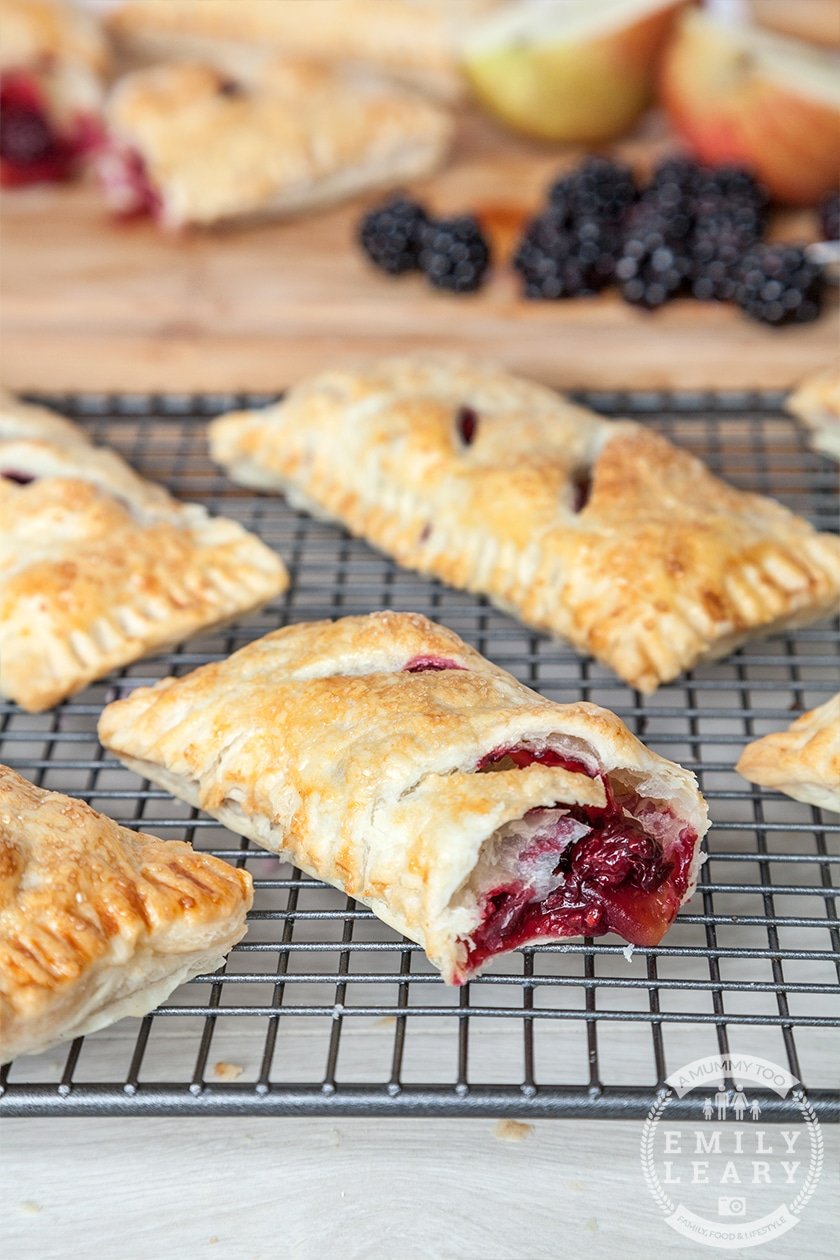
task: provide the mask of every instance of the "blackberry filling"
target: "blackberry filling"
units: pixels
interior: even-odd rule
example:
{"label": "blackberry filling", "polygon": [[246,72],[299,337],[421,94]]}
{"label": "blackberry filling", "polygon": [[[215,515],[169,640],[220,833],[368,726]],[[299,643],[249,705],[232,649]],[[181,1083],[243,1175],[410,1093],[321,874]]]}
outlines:
{"label": "blackberry filling", "polygon": [[580,468],[574,472],[572,479],[573,498],[572,509],[575,514],[579,514],[587,505],[591,496],[592,486],[592,474],[589,468]]}
{"label": "blackberry filling", "polygon": [[41,94],[36,83],[29,76],[16,72],[4,75],[0,85],[0,173],[4,186],[14,186],[43,181],[65,179],[70,172],[71,155],[53,130],[47,118]]}
{"label": "blackberry filling", "polygon": [[456,423],[460,439],[464,445],[469,446],[474,442],[478,427],[479,421],[478,415],[474,408],[463,404],[458,410],[456,417]]}
{"label": "blackberry filling", "polygon": [[7,480],[19,485],[27,485],[31,483],[36,479],[33,475],[12,469],[0,469],[0,478]]}
{"label": "blackberry filling", "polygon": [[90,120],[79,116],[69,134],[58,133],[51,123],[39,85],[32,76],[22,71],[9,71],[0,79],[0,183],[8,188],[36,183],[63,181],[73,175],[78,161],[90,148],[93,130]]}
{"label": "blackberry filling", "polygon": [[466,668],[451,659],[428,655],[430,656],[418,656],[411,659],[403,668],[403,672],[417,673],[433,671],[456,670],[462,670]]}
{"label": "blackberry filling", "polygon": [[150,182],[144,160],[137,150],[112,143],[103,148],[99,158],[98,173],[109,207],[120,217],[150,216],[159,220],[162,212],[162,198]]}
{"label": "blackberry filling", "polygon": [[664,806],[611,783],[584,760],[552,750],[518,746],[494,750],[478,764],[479,773],[538,764],[556,766],[603,781],[607,804],[601,808],[563,804],[531,810],[523,818],[505,825],[485,845],[466,894],[476,898],[481,916],[478,926],[464,940],[463,975],[468,975],[494,956],[542,939],[554,940],[577,935],[596,936],[613,930],[635,945],[656,945],[675,917],[687,888],[697,836]]}

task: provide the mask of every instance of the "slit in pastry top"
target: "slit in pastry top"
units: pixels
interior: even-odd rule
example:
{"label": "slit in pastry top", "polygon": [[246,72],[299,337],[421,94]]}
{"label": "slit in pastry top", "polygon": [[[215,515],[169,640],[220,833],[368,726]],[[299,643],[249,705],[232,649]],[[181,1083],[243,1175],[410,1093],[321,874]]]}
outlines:
{"label": "slit in pastry top", "polygon": [[360,369],[327,371],[297,385],[278,403],[261,410],[224,415],[210,426],[211,455],[239,483],[285,493],[292,505],[338,521],[408,567],[487,597],[529,625],[570,641],[581,651],[599,659],[631,685],[647,693],[701,662],[725,655],[750,638],[827,616],[840,609],[840,538],[820,532],[773,500],[733,488],[715,476],[698,460],[643,424],[602,418],[545,388],[493,367],[441,356],[419,355],[373,363]]}
{"label": "slit in pastry top", "polygon": [[692,774],[646,749],[613,714],[592,704],[561,705],[545,700],[469,647],[453,633],[417,614],[383,613],[288,627],[255,641],[226,660],[134,692],[104,709],[98,729],[104,745],[130,767],[308,872],[368,904],[386,922],[422,945],[448,982],[463,982],[500,954],[525,944],[614,931],[636,945],[658,942],[695,886],[707,811]]}

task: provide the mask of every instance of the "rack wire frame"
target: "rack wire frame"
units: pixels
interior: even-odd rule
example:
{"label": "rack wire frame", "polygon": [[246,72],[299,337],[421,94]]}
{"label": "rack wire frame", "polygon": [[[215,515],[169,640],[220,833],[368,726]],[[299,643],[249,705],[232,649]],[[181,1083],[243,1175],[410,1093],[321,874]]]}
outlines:
{"label": "rack wire frame", "polygon": [[[40,398],[90,428],[95,439],[118,448],[138,470],[192,500],[240,520],[283,554],[293,579],[286,596],[242,622],[128,667],[47,714],[31,716],[0,700],[0,759],[42,786],[68,791],[132,827],[178,839],[252,870],[256,893],[248,934],[218,972],[184,985],[154,1013],[0,1069],[0,1115],[233,1114],[342,1114],[629,1118],[643,1116],[666,1087],[668,1073],[705,1053],[760,1054],[790,1069],[822,1120],[840,1120],[840,925],[837,908],[840,829],[837,817],[749,786],[732,769],[741,746],[836,692],[840,675],[840,623],[825,623],[760,642],[644,697],[568,647],[531,632],[479,599],[399,569],[359,540],[227,481],[208,461],[203,421],[227,409],[269,401],[262,395],[81,395]],[[629,949],[612,937],[528,948],[496,961],[486,975],[456,991],[443,985],[419,948],[381,924],[365,907],[293,869],[121,768],[104,754],[94,731],[103,704],[167,673],[182,674],[282,624],[381,608],[418,609],[452,627],[485,654],[552,699],[591,699],[612,708],[653,748],[693,769],[710,804],[713,823],[698,891],[660,947]],[[836,466],[811,451],[774,393],[594,394],[579,397],[605,414],[631,414],[697,453],[736,485],[775,496],[825,530],[840,528]],[[786,1120],[797,1108],[795,1097],[760,1093],[765,1120]],[[674,1119],[698,1114],[703,1099],[690,1093],[669,1106]]]}

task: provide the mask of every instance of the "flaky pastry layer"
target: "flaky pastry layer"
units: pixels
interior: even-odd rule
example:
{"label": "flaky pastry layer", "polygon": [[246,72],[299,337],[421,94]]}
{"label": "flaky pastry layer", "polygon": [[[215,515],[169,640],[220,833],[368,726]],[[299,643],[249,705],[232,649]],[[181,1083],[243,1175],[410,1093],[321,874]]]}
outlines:
{"label": "flaky pastry layer", "polygon": [[198,854],[187,844],[129,831],[76,799],[37,788],[6,767],[0,765],[0,1063],[99,1029],[126,1015],[145,1015],[187,978],[217,968],[232,945],[245,934],[245,915],[253,900],[250,875],[213,857]]}
{"label": "flaky pastry layer", "polygon": [[758,785],[775,789],[801,801],[840,812],[840,692],[824,704],[798,718],[788,729],[769,734],[747,745],[735,768],[748,780]]}
{"label": "flaky pastry layer", "polygon": [[840,608],[840,538],[821,533],[773,500],[735,489],[717,478],[697,459],[639,423],[605,420],[544,388],[492,367],[437,356],[384,360],[359,370],[330,370],[298,385],[280,402],[263,410],[230,414],[210,424],[212,457],[242,484],[284,492],[292,504],[337,520],[408,567],[486,596],[530,625],[569,640],[646,693],[702,661],[723,656],[750,638],[827,616]]}
{"label": "flaky pastry layer", "polygon": [[93,446],[76,426],[42,409],[0,398],[0,693],[33,712],[50,707],[109,671],[260,606],[287,587],[288,578],[281,559],[234,521],[209,516],[201,506],[176,502],[166,491],[136,474],[115,452]]}

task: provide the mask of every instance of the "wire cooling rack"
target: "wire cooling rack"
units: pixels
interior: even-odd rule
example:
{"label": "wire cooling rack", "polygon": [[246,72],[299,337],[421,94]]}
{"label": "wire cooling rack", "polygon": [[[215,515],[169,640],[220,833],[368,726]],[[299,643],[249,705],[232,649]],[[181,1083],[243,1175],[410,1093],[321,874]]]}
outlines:
{"label": "wire cooling rack", "polygon": [[[256,496],[229,483],[207,460],[203,420],[230,407],[259,403],[262,397],[80,396],[45,399],[125,454],[140,471],[243,522],[284,555],[292,584],[285,598],[226,631],[191,641],[165,657],[135,664],[46,715],[30,716],[0,702],[0,758],[43,786],[71,792],[129,826],[189,842],[252,871],[257,895],[248,933],[221,971],[184,984],[159,1010],[35,1057],[21,1059],[0,1073],[0,1114],[412,1114],[631,1117],[645,1114],[671,1071],[707,1053],[757,1054],[791,1069],[822,1119],[840,1118],[840,925],[837,914],[840,831],[837,817],[749,786],[732,769],[741,746],[836,692],[840,675],[840,626],[826,623],[756,644],[645,698],[572,650],[530,632],[482,601],[406,572],[338,529],[296,513],[277,498]],[[481,978],[459,990],[444,986],[420,949],[381,924],[363,906],[290,868],[115,764],[96,742],[95,725],[101,706],[139,684],[219,657],[284,623],[386,608],[420,610],[452,627],[484,653],[553,700],[591,699],[615,710],[650,746],[696,771],[714,819],[698,892],[659,948],[628,949],[614,937],[535,947],[501,958]],[[740,487],[773,494],[825,530],[839,528],[837,467],[809,451],[775,395],[595,395],[583,399],[606,413],[631,412],[692,450]],[[765,1119],[782,1119],[793,1106],[770,1093],[763,1098]],[[668,1114],[688,1114],[703,1101],[690,1094]]]}

